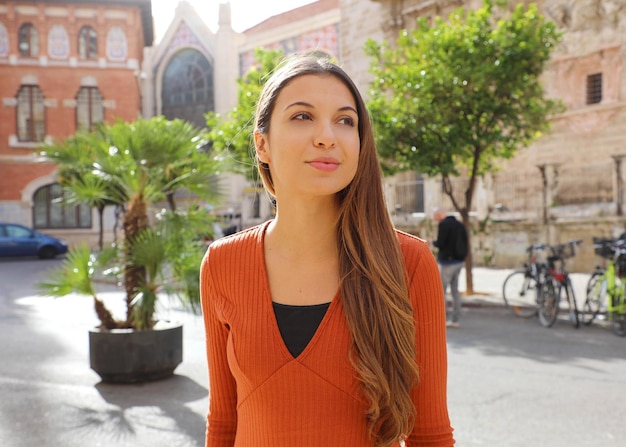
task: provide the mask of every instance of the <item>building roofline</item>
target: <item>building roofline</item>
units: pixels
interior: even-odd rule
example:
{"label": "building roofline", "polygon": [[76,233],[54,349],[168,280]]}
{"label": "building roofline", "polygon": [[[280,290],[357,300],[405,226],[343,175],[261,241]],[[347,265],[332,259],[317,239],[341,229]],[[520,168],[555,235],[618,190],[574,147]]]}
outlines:
{"label": "building roofline", "polygon": [[29,0],[33,3],[60,4],[90,4],[108,6],[136,6],[140,8],[144,40],[144,46],[151,46],[154,39],[154,30],[152,12],[152,4],[151,0]]}
{"label": "building roofline", "polygon": [[339,8],[339,0],[319,0],[271,17],[243,31],[243,34],[255,34],[260,33],[279,27],[284,26],[285,24],[309,18],[331,10]]}

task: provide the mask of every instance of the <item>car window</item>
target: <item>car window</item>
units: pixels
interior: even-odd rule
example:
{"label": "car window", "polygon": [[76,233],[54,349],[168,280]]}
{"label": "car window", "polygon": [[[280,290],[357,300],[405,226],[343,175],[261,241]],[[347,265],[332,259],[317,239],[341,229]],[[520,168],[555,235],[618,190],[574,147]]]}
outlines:
{"label": "car window", "polygon": [[18,237],[27,238],[31,236],[31,231],[25,228],[17,226],[12,225],[8,225],[5,227],[8,238],[9,237]]}
{"label": "car window", "polygon": [[6,235],[6,234],[5,230],[4,225],[0,225],[0,237],[5,237]]}

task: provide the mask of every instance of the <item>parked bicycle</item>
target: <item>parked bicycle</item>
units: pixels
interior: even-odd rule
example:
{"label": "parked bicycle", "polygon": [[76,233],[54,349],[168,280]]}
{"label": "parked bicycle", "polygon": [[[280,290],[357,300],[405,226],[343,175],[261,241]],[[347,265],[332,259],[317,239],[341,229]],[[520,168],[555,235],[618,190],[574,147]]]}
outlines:
{"label": "parked bicycle", "polygon": [[538,260],[538,254],[551,246],[544,244],[534,244],[526,248],[528,255],[528,259],[523,269],[516,270],[506,277],[504,282],[502,291],[505,304],[508,307],[518,316],[524,318],[534,317],[537,313],[540,299],[541,288],[543,283],[548,266],[547,262]]}
{"label": "parked bicycle", "polygon": [[601,315],[607,317],[611,324],[612,331],[619,336],[626,336],[626,239],[615,240],[593,237],[594,253],[606,260],[606,266],[597,266],[587,285],[587,294],[582,313],[583,323],[588,326],[593,320]]}
{"label": "parked bicycle", "polygon": [[576,255],[576,247],[582,243],[582,240],[572,240],[564,244],[549,247],[553,254],[547,258],[548,262],[548,267],[540,296],[538,310],[539,321],[543,327],[550,327],[555,323],[560,309],[561,303],[566,303],[569,311],[569,320],[576,329],[580,326],[579,313],[577,306],[575,294],[566,264],[566,260]]}

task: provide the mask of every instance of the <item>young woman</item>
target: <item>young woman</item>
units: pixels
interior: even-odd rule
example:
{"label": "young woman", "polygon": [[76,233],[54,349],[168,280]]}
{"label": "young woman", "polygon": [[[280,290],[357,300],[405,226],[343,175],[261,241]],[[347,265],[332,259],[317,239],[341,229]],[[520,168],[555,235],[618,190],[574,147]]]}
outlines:
{"label": "young woman", "polygon": [[301,55],[291,57],[267,80],[258,103],[254,135],[257,163],[264,185],[276,202],[276,217],[263,224],[212,243],[204,259],[200,279],[207,344],[210,392],[206,445],[237,447],[387,447],[401,445],[451,447],[454,443],[446,403],[447,364],[444,302],[437,264],[424,241],[393,229],[384,201],[381,174],[368,113],[355,84],[340,67],[328,61]]}

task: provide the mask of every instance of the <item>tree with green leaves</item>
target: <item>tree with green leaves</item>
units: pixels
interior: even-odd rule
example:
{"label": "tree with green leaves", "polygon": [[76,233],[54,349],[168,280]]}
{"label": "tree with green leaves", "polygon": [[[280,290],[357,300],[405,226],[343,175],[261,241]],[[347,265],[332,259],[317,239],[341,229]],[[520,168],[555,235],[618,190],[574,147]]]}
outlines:
{"label": "tree with green leaves", "polygon": [[254,183],[259,182],[251,150],[252,146],[252,135],[254,128],[254,115],[258,99],[263,85],[268,77],[276,68],[284,57],[281,51],[258,48],[254,51],[256,64],[241,78],[237,79],[238,89],[238,98],[237,105],[225,115],[213,112],[207,114],[208,138],[216,155],[229,164],[233,172],[240,173]]}
{"label": "tree with green leaves", "polygon": [[[163,116],[129,122],[118,121],[112,124],[103,124],[93,132],[83,132],[48,147],[42,155],[59,167],[59,178],[70,200],[103,207],[110,204],[123,208],[122,224],[124,239],[113,255],[103,255],[107,262],[93,260],[84,253],[69,256],[65,267],[70,273],[58,276],[65,282],[47,282],[47,290],[54,295],[70,290],[75,279],[80,291],[91,293],[85,282],[85,274],[71,276],[71,271],[85,270],[93,274],[96,266],[116,262],[120,263],[126,295],[127,313],[125,321],[113,321],[108,317],[101,324],[108,329],[115,327],[151,328],[154,323],[153,317],[157,288],[156,277],[168,262],[173,265],[175,274],[179,259],[190,250],[201,253],[182,243],[191,237],[189,222],[154,228],[150,226],[149,206],[167,200],[171,212],[176,214],[174,193],[179,190],[191,191],[203,200],[214,201],[220,197],[217,178],[220,163],[207,153],[203,132],[182,120],[167,121]],[[210,227],[211,222],[205,214],[204,225]],[[176,235],[182,231],[186,231],[184,238]],[[199,268],[200,258],[195,260]],[[197,230],[208,230],[193,226]],[[99,317],[106,314],[98,312]]]}
{"label": "tree with green leaves", "polygon": [[[486,0],[481,8],[474,10],[458,9],[445,20],[439,16],[431,23],[425,18],[418,19],[414,30],[402,30],[393,45],[367,40],[365,51],[372,58],[370,71],[373,75],[368,102],[376,132],[377,144],[387,173],[409,170],[441,178],[443,190],[459,213],[466,228],[471,229],[469,216],[478,177],[498,169],[498,160],[511,158],[519,148],[526,147],[549,129],[551,116],[563,110],[560,102],[546,98],[541,82],[541,74],[560,38],[554,24],[543,17],[535,5],[517,5],[512,12],[497,9],[491,0]],[[468,177],[468,187],[463,191],[454,191],[452,179],[461,175]],[[466,261],[468,294],[473,292],[471,249]]]}

